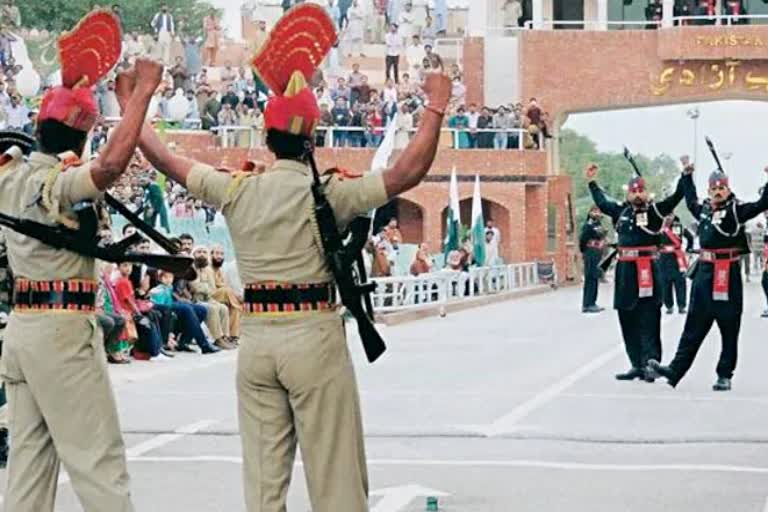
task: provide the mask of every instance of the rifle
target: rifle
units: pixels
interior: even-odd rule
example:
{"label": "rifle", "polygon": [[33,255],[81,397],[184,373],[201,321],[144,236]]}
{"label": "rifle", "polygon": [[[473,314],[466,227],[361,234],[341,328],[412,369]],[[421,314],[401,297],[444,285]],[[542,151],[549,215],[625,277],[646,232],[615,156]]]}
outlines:
{"label": "rifle", "polygon": [[132,252],[126,252],[127,247],[136,243],[141,237],[136,233],[131,237],[118,243],[105,246],[98,246],[86,233],[61,226],[51,226],[27,219],[20,219],[0,213],[0,224],[21,234],[38,240],[56,249],[68,250],[81,255],[114,263],[128,262],[135,263],[141,263],[177,274],[183,274],[192,266],[193,258],[185,256],[148,254]]}
{"label": "rifle", "polygon": [[[366,283],[361,249],[367,239],[369,219],[357,220],[350,225],[351,237],[346,246],[343,242],[337,226],[335,214],[325,194],[311,148],[308,144],[306,159],[310,165],[313,173],[312,193],[315,203],[314,210],[326,258],[339,291],[342,303],[356,319],[358,330],[368,361],[373,364],[386,350],[386,345],[372,323],[372,306],[369,295],[377,285],[372,282]],[[352,270],[353,263],[357,263],[359,281],[355,280]],[[363,300],[368,310],[368,315],[363,307]]]}
{"label": "rifle", "polygon": [[629,162],[632,166],[636,175],[639,177],[642,177],[642,173],[641,173],[637,164],[629,150],[625,145],[624,150],[624,156]]}
{"label": "rifle", "polygon": [[598,265],[602,272],[606,273],[618,255],[619,252],[617,244],[608,244],[613,249]]}
{"label": "rifle", "polygon": [[719,171],[724,174],[726,173],[723,168],[717,152],[712,141],[709,137],[705,137],[705,140],[710,151],[715,161]]}
{"label": "rifle", "polygon": [[180,247],[179,247],[142,219],[136,214],[128,209],[125,205],[106,192],[104,195],[106,203],[122,215],[141,231],[154,241],[169,254],[174,255],[180,253]]}

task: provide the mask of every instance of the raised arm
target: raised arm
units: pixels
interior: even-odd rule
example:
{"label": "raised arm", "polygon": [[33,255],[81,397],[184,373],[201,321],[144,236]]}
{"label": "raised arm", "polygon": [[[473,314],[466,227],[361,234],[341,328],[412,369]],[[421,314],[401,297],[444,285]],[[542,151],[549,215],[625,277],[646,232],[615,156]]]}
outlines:
{"label": "raised arm", "polygon": [[90,166],[91,175],[94,183],[99,190],[106,190],[125,170],[134,154],[137,142],[150,100],[161,80],[163,68],[161,64],[148,59],[138,59],[132,72],[119,74],[118,80],[123,88],[132,91],[125,104],[123,118],[114,130],[106,145],[99,156]]}
{"label": "raised arm", "polygon": [[702,206],[698,199],[695,183],[693,182],[692,167],[690,172],[686,171],[680,181],[682,183],[686,205],[688,209],[696,220],[699,220],[702,210]]}
{"label": "raised arm", "polygon": [[596,182],[597,173],[599,168],[596,164],[590,164],[587,168],[585,174],[592,197],[595,204],[602,212],[610,217],[614,223],[617,221],[623,209],[622,205],[614,200],[608,198],[604,192]]}
{"label": "raised arm", "polygon": [[672,195],[669,196],[661,201],[656,203],[656,208],[659,214],[664,217],[672,213],[677,206],[684,197],[684,192],[683,177],[681,176],[677,183],[676,188]]}
{"label": "raised arm", "polygon": [[736,207],[737,216],[740,223],[745,223],[761,214],[767,210],[768,210],[768,186],[762,188],[761,196],[758,201],[747,203],[738,204]]}
{"label": "raised arm", "polygon": [[383,176],[387,197],[392,198],[418,185],[426,175],[434,160],[436,153],[445,110],[450,99],[452,87],[450,79],[444,74],[433,73],[428,75],[423,88],[429,100],[429,106],[424,110],[419,127],[408,145],[391,168],[384,172]]}

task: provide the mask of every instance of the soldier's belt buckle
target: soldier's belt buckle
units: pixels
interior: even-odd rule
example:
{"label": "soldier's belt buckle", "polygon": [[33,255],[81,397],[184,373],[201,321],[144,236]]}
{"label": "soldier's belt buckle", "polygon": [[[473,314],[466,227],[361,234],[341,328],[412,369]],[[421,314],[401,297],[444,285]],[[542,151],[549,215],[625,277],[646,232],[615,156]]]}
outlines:
{"label": "soldier's belt buckle", "polygon": [[635,258],[639,257],[640,252],[637,250],[627,250],[623,251],[622,256],[630,258]]}

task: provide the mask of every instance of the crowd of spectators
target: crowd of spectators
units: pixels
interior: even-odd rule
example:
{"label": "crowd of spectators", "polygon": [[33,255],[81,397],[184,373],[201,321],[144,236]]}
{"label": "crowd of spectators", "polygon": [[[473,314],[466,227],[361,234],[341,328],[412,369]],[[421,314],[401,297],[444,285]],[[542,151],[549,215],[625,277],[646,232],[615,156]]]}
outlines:
{"label": "crowd of spectators", "polygon": [[[718,23],[715,16],[719,15],[740,16],[748,15],[744,0],[722,0],[722,11],[718,13],[716,0],[675,0],[673,11],[674,17],[695,17],[692,19],[682,20],[677,24],[688,25],[710,25]],[[663,16],[663,0],[650,0],[645,10],[646,20],[655,22],[647,28],[658,28]],[[731,24],[747,24],[749,19],[735,19]]]}

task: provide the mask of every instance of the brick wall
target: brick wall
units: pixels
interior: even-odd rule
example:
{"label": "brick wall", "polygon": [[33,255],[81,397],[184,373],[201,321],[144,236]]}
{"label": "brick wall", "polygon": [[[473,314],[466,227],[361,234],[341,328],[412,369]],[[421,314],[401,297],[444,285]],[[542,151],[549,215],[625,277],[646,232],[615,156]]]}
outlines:
{"label": "brick wall", "polygon": [[[481,189],[485,217],[494,219],[502,234],[501,255],[508,261],[517,262],[546,256],[546,204],[553,177],[546,175],[546,154],[538,151],[505,151],[441,149],[431,170],[424,183],[403,195],[395,207],[406,242],[415,243],[426,241],[433,251],[439,251],[444,237],[444,210],[448,203],[449,177],[453,167],[457,170],[462,217],[465,224],[470,224],[471,200],[476,175],[481,176]],[[215,166],[237,168],[245,158],[271,163],[273,158],[266,149],[218,148],[213,137],[208,133],[167,133],[167,140],[174,143],[177,152]],[[363,171],[367,169],[373,157],[373,151],[362,149],[337,149],[319,148],[317,154],[320,168],[338,166]]]}

